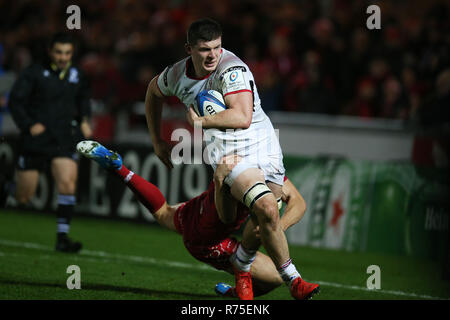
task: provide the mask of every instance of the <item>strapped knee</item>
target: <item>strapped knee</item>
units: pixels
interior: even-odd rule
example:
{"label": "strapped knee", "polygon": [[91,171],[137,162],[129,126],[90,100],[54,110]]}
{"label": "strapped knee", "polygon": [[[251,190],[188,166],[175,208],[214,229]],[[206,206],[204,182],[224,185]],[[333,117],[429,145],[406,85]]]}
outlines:
{"label": "strapped knee", "polygon": [[267,186],[267,185],[261,182],[258,182],[247,190],[244,194],[243,198],[243,202],[248,208],[252,209],[253,206],[256,201],[270,193],[271,193],[271,191]]}

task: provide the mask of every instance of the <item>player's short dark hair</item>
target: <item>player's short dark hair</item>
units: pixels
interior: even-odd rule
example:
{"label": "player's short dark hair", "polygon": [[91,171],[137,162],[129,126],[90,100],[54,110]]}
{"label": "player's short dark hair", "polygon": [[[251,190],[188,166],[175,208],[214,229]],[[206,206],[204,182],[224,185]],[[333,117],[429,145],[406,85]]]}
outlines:
{"label": "player's short dark hair", "polygon": [[69,43],[75,46],[75,42],[73,37],[70,34],[62,32],[58,32],[60,33],[55,33],[51,38],[49,43],[49,47],[50,49],[53,48],[54,44],[57,43],[61,43],[65,44]]}
{"label": "player's short dark hair", "polygon": [[193,22],[189,27],[187,33],[187,43],[190,45],[196,45],[198,41],[211,41],[216,39],[222,36],[222,29],[219,23],[209,18],[204,18]]}

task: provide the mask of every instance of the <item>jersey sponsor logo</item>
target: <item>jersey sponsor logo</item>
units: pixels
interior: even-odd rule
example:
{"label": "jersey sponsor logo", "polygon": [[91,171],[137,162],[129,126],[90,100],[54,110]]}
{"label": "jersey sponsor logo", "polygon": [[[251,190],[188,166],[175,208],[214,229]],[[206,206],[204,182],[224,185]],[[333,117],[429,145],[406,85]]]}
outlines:
{"label": "jersey sponsor logo", "polygon": [[243,73],[244,72],[240,69],[232,71],[223,79],[222,83],[223,87],[223,90],[222,90],[224,94],[231,92],[242,90],[249,89],[244,77]]}
{"label": "jersey sponsor logo", "polygon": [[230,80],[231,82],[235,82],[238,77],[238,73],[239,72],[235,71],[231,73],[230,76]]}

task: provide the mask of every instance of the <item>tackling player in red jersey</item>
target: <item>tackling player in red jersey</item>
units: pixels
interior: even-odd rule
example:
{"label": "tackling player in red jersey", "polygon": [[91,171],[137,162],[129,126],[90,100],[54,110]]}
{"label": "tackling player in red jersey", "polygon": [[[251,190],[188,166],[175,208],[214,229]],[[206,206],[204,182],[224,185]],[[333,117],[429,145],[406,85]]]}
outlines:
{"label": "tackling player in red jersey", "polygon": [[[182,236],[185,247],[193,257],[218,269],[234,274],[233,265],[230,260],[231,256],[236,252],[239,244],[238,240],[230,235],[238,230],[248,217],[250,213],[248,208],[242,204],[231,200],[232,196],[223,181],[232,169],[239,161],[239,156],[230,156],[222,159],[214,174],[214,178],[207,190],[200,195],[188,201],[175,205],[169,205],[160,191],[157,187],[125,167],[122,163],[120,155],[107,149],[97,142],[91,141],[82,141],[77,146],[77,150],[83,155],[96,161],[101,167],[110,171],[121,177],[143,205],[149,210],[160,225],[178,233]],[[252,262],[250,272],[241,273],[241,278],[237,278],[236,288],[243,290],[249,289],[250,297],[246,292],[240,293],[229,286],[222,285],[217,292],[227,296],[236,296],[251,299],[255,296],[265,294],[278,287],[284,282],[270,257],[258,251],[255,260]],[[284,231],[303,217],[306,207],[304,200],[296,188],[289,180],[285,179],[283,187],[283,200],[286,204],[285,212],[280,221]],[[308,283],[299,277],[289,282],[291,295],[296,299],[309,299],[319,291],[319,285]],[[258,228],[255,228],[255,238],[258,238]],[[252,288],[246,288],[246,284],[252,284]]]}

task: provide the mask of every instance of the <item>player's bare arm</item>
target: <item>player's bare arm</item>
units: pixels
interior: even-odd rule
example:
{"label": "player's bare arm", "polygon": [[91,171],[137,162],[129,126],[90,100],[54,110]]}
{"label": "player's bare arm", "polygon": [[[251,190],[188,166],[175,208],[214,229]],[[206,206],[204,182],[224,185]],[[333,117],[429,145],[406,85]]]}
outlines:
{"label": "player's bare arm", "polygon": [[251,92],[245,91],[225,96],[224,98],[227,109],[217,114],[200,117],[196,114],[192,106],[189,110],[187,117],[189,123],[194,126],[194,124],[201,125],[203,129],[215,128],[223,130],[226,129],[247,129],[250,125],[252,120],[253,106],[253,98]]}
{"label": "player's bare arm", "polygon": [[170,160],[170,148],[168,144],[161,138],[160,128],[162,108],[164,97],[158,88],[157,80],[158,76],[152,79],[147,88],[145,100],[145,106],[146,118],[147,124],[152,141],[155,153],[165,165],[169,168],[174,168]]}
{"label": "player's bare arm", "polygon": [[[283,231],[285,231],[292,226],[299,222],[303,217],[306,211],[306,203],[304,199],[297,189],[288,178],[284,183],[282,190],[282,194],[281,199],[286,204],[283,216],[280,219],[280,223]],[[248,222],[253,231],[255,239],[260,239],[260,235],[259,226],[257,225],[257,221],[253,220]],[[255,245],[251,244],[256,247],[260,245],[257,241]],[[249,238],[246,243],[252,243]]]}
{"label": "player's bare arm", "polygon": [[282,201],[286,203],[286,205],[284,213],[280,220],[283,231],[286,231],[288,228],[297,223],[302,219],[306,211],[306,203],[304,199],[297,189],[288,178],[284,183],[282,189],[283,193],[282,196]]}

